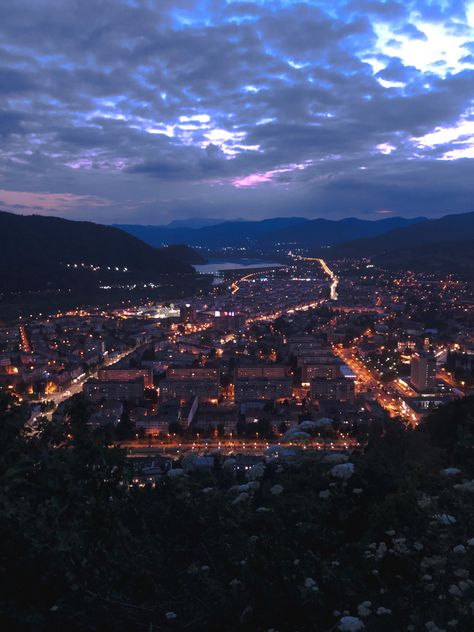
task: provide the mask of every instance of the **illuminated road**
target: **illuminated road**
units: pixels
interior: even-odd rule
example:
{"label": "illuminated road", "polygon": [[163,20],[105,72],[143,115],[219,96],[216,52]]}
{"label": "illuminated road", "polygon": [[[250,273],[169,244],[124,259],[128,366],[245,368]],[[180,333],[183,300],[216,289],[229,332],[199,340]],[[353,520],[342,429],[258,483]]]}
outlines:
{"label": "illuminated road", "polygon": [[23,352],[27,353],[31,353],[32,350],[26,330],[25,326],[21,325],[19,328],[20,342],[20,347]]}
{"label": "illuminated road", "polygon": [[[95,372],[88,375],[83,375],[73,381],[66,390],[57,393],[53,393],[44,398],[42,401],[53,401],[56,410],[60,403],[73,396],[81,392],[82,392],[84,384],[87,380],[97,378],[98,370],[105,367],[112,366],[135,352],[142,344],[135,347],[122,353],[106,359],[103,364],[99,366]],[[38,413],[38,416],[44,416],[51,420],[54,410],[52,410],[46,413]],[[40,402],[31,402],[35,404]],[[35,420],[31,419],[30,422]]]}
{"label": "illuminated road", "polygon": [[463,398],[466,394],[464,388],[464,383],[460,383],[454,378],[450,372],[443,368],[438,370],[436,377],[442,380],[454,389],[459,392],[459,393]]}
{"label": "illuminated road", "polygon": [[[263,269],[258,271],[247,274],[232,282],[230,287],[231,295],[234,295],[241,289],[239,284],[248,280],[255,276],[262,275],[262,273],[272,271],[272,269]],[[281,267],[279,271],[285,270],[287,268]]]}
{"label": "illuminated road", "polygon": [[[398,416],[411,425],[418,425],[420,417],[408,407],[404,400],[399,393],[387,385],[383,385],[363,363],[356,355],[356,348],[345,349],[338,346],[333,347],[334,352],[354,373],[357,379],[356,384],[359,392],[368,391],[372,392],[378,404],[384,408],[392,418]],[[410,395],[407,391],[406,396]]]}
{"label": "illuminated road", "polygon": [[324,273],[329,277],[331,281],[330,290],[330,300],[336,301],[338,298],[337,288],[339,283],[339,279],[333,271],[329,267],[325,261],[321,258],[297,257],[297,259],[307,261],[311,261],[319,263]]}
{"label": "illuminated road", "polygon": [[304,443],[282,443],[257,439],[216,439],[188,441],[171,440],[167,438],[162,440],[156,439],[146,440],[148,439],[120,442],[119,447],[126,449],[130,457],[151,456],[155,454],[177,454],[189,452],[195,452],[199,454],[205,454],[211,452],[220,451],[225,454],[262,454],[270,447],[277,446],[283,448],[299,446],[306,450],[334,450],[339,451],[352,450],[358,448],[360,444],[354,439],[350,438],[345,439],[325,440],[316,437]]}
{"label": "illuminated road", "polygon": [[276,319],[285,314],[291,314],[303,311],[308,311],[309,309],[313,309],[321,305],[326,301],[323,300],[313,301],[313,302],[296,305],[292,307],[283,309],[269,314],[264,314],[250,318],[245,321],[248,326],[254,322],[277,320]]}

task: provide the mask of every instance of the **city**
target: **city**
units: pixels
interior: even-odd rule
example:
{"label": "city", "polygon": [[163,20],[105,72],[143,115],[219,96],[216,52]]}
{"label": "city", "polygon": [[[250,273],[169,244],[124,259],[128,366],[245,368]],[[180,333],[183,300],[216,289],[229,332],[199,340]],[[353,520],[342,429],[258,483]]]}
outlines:
{"label": "city", "polygon": [[[2,386],[30,403],[32,422],[43,413],[60,418],[71,395],[82,393],[94,409],[89,422],[95,430],[110,430],[118,445],[128,448],[130,456],[186,453],[207,454],[216,450],[229,454],[243,452],[261,456],[276,447],[342,450],[362,444],[368,428],[375,421],[395,417],[414,427],[434,408],[468,394],[474,387],[472,364],[474,356],[472,309],[474,298],[467,284],[453,283],[420,274],[401,279],[362,261],[349,263],[358,270],[345,278],[346,261],[337,262],[337,276],[323,259],[289,255],[287,264],[239,274],[238,270],[216,273],[214,289],[205,297],[191,297],[169,306],[152,303],[107,311],[100,308],[21,321],[0,330]],[[424,316],[432,303],[449,306],[450,320],[437,329]],[[313,431],[301,431],[293,441],[292,436],[304,423]],[[127,424],[127,436],[120,439],[120,428]],[[143,461],[144,470],[149,468],[148,458]],[[470,365],[471,373],[459,369]]]}
{"label": "city", "polygon": [[0,630],[7,632],[473,632],[474,615],[474,0],[0,0],[0,597]]}

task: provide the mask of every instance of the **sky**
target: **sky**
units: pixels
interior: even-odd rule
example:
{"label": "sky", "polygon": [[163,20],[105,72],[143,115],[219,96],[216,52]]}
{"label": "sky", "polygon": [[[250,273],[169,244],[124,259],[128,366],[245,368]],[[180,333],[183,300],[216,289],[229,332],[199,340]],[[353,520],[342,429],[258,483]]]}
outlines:
{"label": "sky", "polygon": [[437,217],[450,213],[474,211],[474,0],[342,0],[297,2],[289,0],[0,0],[0,209],[25,214],[33,213],[108,223],[160,224],[189,218],[256,219],[279,216],[384,218],[392,215]]}

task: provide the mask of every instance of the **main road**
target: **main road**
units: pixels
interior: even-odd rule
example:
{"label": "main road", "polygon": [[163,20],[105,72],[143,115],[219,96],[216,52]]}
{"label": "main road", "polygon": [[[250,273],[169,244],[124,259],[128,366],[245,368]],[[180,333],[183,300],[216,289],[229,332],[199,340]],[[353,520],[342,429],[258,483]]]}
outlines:
{"label": "main road", "polygon": [[376,400],[389,414],[392,418],[398,416],[411,425],[415,426],[419,423],[420,418],[406,403],[402,396],[394,389],[387,385],[383,385],[368,367],[357,356],[357,351],[356,347],[346,348],[336,344],[333,348],[334,352],[356,375],[358,390],[372,392]]}
{"label": "main road", "polygon": [[338,299],[338,294],[337,290],[339,282],[339,278],[337,276],[329,267],[325,261],[321,258],[313,258],[309,257],[297,256],[296,259],[306,261],[319,263],[323,271],[329,278],[331,282],[330,287],[330,300],[334,301]]}
{"label": "main road", "polygon": [[183,440],[166,436],[162,439],[156,438],[131,440],[120,442],[117,446],[127,450],[128,456],[133,457],[151,456],[161,454],[175,454],[191,452],[202,454],[218,451],[224,454],[263,454],[268,448],[277,447],[283,449],[297,446],[305,450],[321,450],[340,451],[353,450],[359,447],[359,443],[354,438],[339,438],[332,440],[315,437],[302,443],[270,441],[259,439],[230,438],[226,437],[221,439],[215,438],[209,439]]}

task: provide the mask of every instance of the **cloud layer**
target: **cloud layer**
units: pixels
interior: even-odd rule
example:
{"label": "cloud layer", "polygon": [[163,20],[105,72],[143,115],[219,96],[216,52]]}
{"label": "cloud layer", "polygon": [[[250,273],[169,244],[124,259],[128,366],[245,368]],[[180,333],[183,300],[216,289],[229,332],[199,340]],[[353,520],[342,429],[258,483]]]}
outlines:
{"label": "cloud layer", "polygon": [[380,214],[435,215],[473,210],[474,108],[474,2],[342,0],[328,2],[187,0],[17,0],[0,8],[0,206],[5,209],[111,222],[162,223],[179,217],[204,216],[260,218],[273,215],[346,216],[376,217]]}

